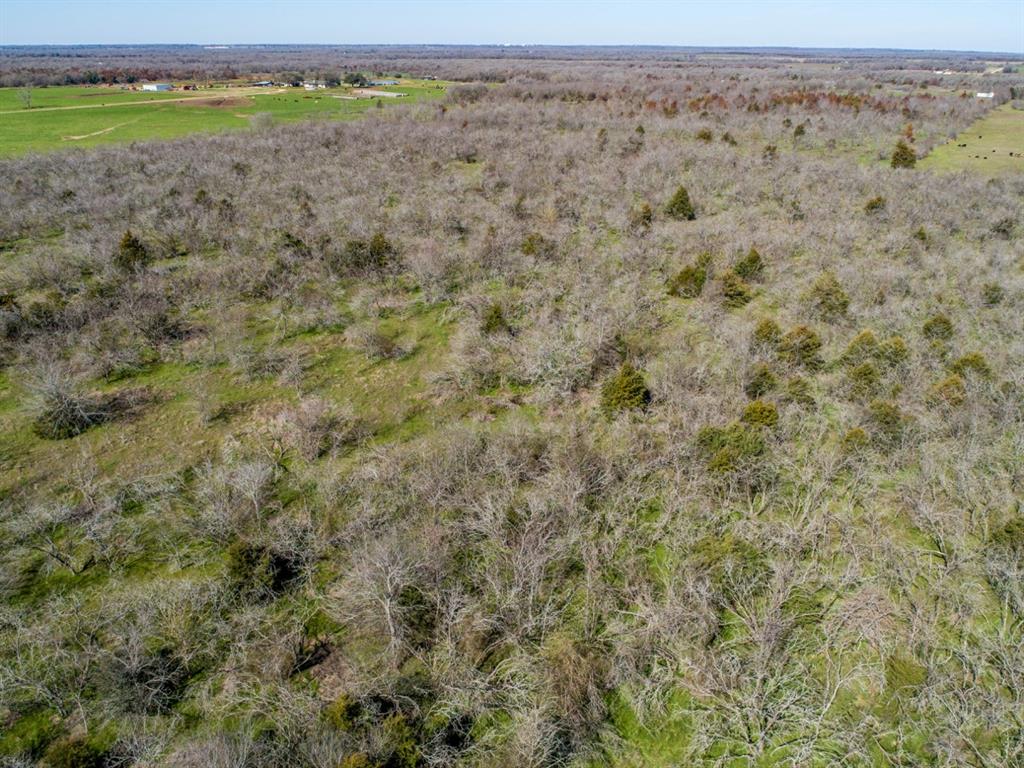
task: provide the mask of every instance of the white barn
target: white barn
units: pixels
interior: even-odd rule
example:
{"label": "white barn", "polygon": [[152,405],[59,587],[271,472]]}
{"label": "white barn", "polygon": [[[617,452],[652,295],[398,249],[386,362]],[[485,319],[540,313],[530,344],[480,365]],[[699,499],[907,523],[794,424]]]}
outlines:
{"label": "white barn", "polygon": [[976,98],[983,99],[994,99],[994,92],[976,92]]}
{"label": "white barn", "polygon": [[173,87],[169,84],[163,83],[146,83],[148,84],[143,84],[142,89],[144,91],[171,91]]}

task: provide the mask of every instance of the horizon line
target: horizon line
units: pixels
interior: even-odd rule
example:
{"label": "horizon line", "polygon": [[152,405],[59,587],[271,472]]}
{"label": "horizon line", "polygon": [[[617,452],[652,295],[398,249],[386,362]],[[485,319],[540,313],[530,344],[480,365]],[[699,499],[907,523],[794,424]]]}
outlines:
{"label": "horizon line", "polygon": [[457,48],[538,48],[561,49],[616,48],[728,51],[814,51],[928,53],[981,54],[1024,59],[1024,52],[972,49],[926,48],[903,48],[872,46],[859,47],[818,45],[750,45],[736,44],[692,45],[669,43],[459,43],[427,42],[409,43],[365,42],[358,43],[348,42],[317,43],[309,42],[261,42],[227,43],[210,41],[203,42],[61,43],[0,43],[0,50],[23,48],[88,48],[145,47],[191,47],[224,49],[253,47],[288,46],[317,48],[335,47],[420,48],[434,47]]}

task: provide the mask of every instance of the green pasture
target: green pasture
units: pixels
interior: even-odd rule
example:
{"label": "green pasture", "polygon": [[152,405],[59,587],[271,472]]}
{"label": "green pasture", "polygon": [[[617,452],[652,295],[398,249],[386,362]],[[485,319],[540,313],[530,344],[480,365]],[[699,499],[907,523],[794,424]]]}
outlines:
{"label": "green pasture", "polygon": [[[118,86],[59,86],[55,87],[37,87],[29,89],[30,97],[30,113],[43,108],[64,107],[101,107],[106,105],[138,101],[177,98],[208,93],[208,91],[189,91],[145,92]],[[10,111],[26,111],[21,95],[22,88],[0,88],[0,113]]]}
{"label": "green pasture", "polygon": [[[264,93],[222,88],[191,92],[176,91],[164,93],[123,91],[102,87],[55,87],[33,90],[32,109],[23,109],[15,88],[0,89],[0,157],[111,143],[174,138],[197,132],[208,132],[249,127],[254,114],[267,113],[277,121],[288,122],[311,118],[330,119],[353,119],[376,107],[378,98],[342,99],[352,91],[345,87],[309,92],[299,88],[269,89]],[[380,98],[382,106],[441,98],[445,92],[445,84],[433,81],[410,81],[397,86],[374,89],[408,94],[400,98]],[[76,109],[44,109],[48,107],[76,107],[98,103],[104,106]],[[189,101],[166,101],[185,98]]]}
{"label": "green pasture", "polygon": [[1004,104],[974,123],[955,138],[937,147],[918,164],[920,168],[939,171],[971,171],[995,176],[1011,173],[1024,173],[1024,110],[1015,109],[1009,104]]}

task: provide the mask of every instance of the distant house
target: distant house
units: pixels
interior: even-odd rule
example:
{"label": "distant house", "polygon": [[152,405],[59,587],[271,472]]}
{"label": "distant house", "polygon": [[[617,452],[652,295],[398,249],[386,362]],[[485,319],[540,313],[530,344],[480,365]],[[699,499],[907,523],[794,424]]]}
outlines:
{"label": "distant house", "polygon": [[976,92],[976,98],[985,99],[994,99],[994,92]]}
{"label": "distant house", "polygon": [[371,86],[392,86],[399,85],[399,80],[373,80],[368,83]]}
{"label": "distant house", "polygon": [[142,91],[171,91],[173,87],[169,84],[163,83],[147,83],[142,85]]}
{"label": "distant house", "polygon": [[319,89],[325,89],[327,86],[325,81],[319,80],[315,80],[313,81],[304,81],[303,84],[304,89],[308,91],[313,91]]}
{"label": "distant house", "polygon": [[255,87],[273,87],[273,81],[264,81],[259,81],[252,84]]}

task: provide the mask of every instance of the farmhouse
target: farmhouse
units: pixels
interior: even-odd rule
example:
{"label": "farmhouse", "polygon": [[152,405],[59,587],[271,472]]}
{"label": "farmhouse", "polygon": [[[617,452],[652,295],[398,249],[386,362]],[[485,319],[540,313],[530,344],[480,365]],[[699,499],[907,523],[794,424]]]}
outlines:
{"label": "farmhouse", "polygon": [[983,99],[994,99],[994,92],[976,92],[976,98]]}
{"label": "farmhouse", "polygon": [[399,85],[399,80],[373,80],[368,83],[371,86],[390,86]]}
{"label": "farmhouse", "polygon": [[169,84],[163,83],[147,83],[142,85],[142,91],[171,91],[173,87]]}

